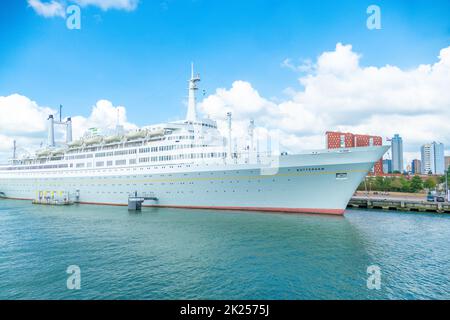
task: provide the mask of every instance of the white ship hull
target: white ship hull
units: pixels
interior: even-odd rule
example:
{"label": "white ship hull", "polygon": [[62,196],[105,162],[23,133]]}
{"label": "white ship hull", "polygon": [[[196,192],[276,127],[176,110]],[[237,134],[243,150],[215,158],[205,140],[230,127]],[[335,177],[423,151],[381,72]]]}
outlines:
{"label": "white ship hull", "polygon": [[178,164],[159,166],[140,165],[124,167],[83,169],[68,169],[10,171],[0,168],[0,192],[7,198],[32,200],[43,194],[55,194],[68,193],[72,199],[76,193],[80,203],[111,205],[127,205],[129,196],[135,193],[152,193],[157,199],[143,202],[147,206],[209,209],[247,210],[339,214],[343,214],[349,200],[364,177],[386,151],[388,147],[367,147],[347,149],[330,150],[278,157],[270,166],[253,164]]}

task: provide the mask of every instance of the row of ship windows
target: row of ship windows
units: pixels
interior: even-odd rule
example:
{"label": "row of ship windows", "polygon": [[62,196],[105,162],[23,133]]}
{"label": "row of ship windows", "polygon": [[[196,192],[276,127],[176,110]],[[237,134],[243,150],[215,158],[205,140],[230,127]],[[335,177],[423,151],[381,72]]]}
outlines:
{"label": "row of ship windows", "polygon": [[[76,184],[60,184],[54,183],[50,185],[57,186],[72,186],[70,187],[84,186],[88,187],[91,186],[95,187],[96,186],[142,186],[165,185],[194,185],[196,182],[170,182],[166,183],[166,182],[153,183],[149,182],[150,183],[144,183],[140,184],[132,183],[107,183],[101,184],[103,183],[82,184],[84,183]],[[30,184],[22,183],[10,183],[9,186],[27,186]],[[218,181],[209,181],[210,184],[224,184],[226,183],[223,179]],[[229,180],[228,183],[233,183],[238,184],[244,180]],[[261,183],[261,180],[245,180],[249,183]],[[276,179],[271,179],[272,182],[276,182]],[[287,179],[287,181],[291,181],[291,179]]]}
{"label": "row of ship windows", "polygon": [[[87,147],[83,149],[80,148],[69,150],[68,153],[91,152],[94,152],[102,150],[107,150],[130,147],[137,146],[141,146],[144,142],[142,141],[138,141],[140,142],[130,142],[123,144],[119,144],[107,145],[99,147]],[[167,138],[167,140],[193,140],[195,137],[191,135],[187,135],[185,136],[171,136]],[[158,139],[153,141],[166,140],[166,137],[162,139]],[[121,152],[122,150],[120,151],[116,151],[115,153],[117,152]]]}
{"label": "row of ship windows", "polygon": [[156,147],[153,147],[139,148],[139,153],[145,153],[161,151],[170,151],[180,149],[197,148],[208,147],[208,145],[200,144],[179,144],[175,145],[168,145]]}
{"label": "row of ship windows", "polygon": [[[150,147],[135,149],[124,150],[120,150],[112,152],[103,152],[95,153],[95,158],[106,157],[134,154],[140,153],[145,153],[163,151],[170,151],[180,149],[207,147],[206,145],[186,144],[180,145],[170,145],[155,147]],[[82,155],[66,156],[64,160],[76,160],[80,159],[93,158],[94,154],[80,154]],[[61,160],[62,158],[57,159]]]}
{"label": "row of ship windows", "polygon": [[[85,194],[129,194],[129,192],[119,191],[89,191],[84,191]],[[172,194],[196,193],[192,190],[184,191],[185,190],[181,191],[166,191],[163,193],[168,194]],[[235,190],[206,190],[206,193],[217,193],[221,192],[225,193],[230,192],[234,193],[237,191]],[[26,189],[19,190],[15,189],[17,190],[11,190],[11,192],[18,192],[27,193],[34,192],[34,190]],[[262,189],[258,189],[254,190],[246,189],[245,192],[255,191],[260,192],[262,192]],[[240,192],[244,192],[244,190],[237,190]],[[202,191],[198,191],[202,193],[204,192]]]}
{"label": "row of ship windows", "polygon": [[195,139],[194,135],[190,135],[186,136],[188,135],[175,136],[171,135],[173,136],[169,136],[168,135],[167,140],[176,140],[191,139],[191,140]]}
{"label": "row of ship windows", "polygon": [[[57,184],[53,183],[51,186],[60,187],[65,187],[63,186],[72,187],[101,187],[108,186],[115,187],[130,186],[137,187],[141,186],[168,185],[193,185],[196,183],[191,181],[192,182],[170,182],[148,183],[137,184],[135,183],[103,183],[105,184],[100,183],[82,184],[84,183],[76,184]],[[234,184],[238,184],[245,181],[231,180],[226,183],[223,179],[218,181],[209,181],[210,184],[227,184],[225,183]],[[261,183],[261,180],[246,180],[247,184],[257,183]],[[8,186],[28,186],[29,184],[12,183]],[[270,182],[277,182],[277,179],[271,179]],[[289,178],[285,180],[289,182],[292,180]],[[269,181],[268,179],[264,181]]]}
{"label": "row of ship windows", "polygon": [[[221,153],[213,152],[211,153],[195,153],[187,154],[169,155],[161,156],[145,157],[139,158],[139,163],[156,162],[177,160],[194,159],[219,158],[225,158],[227,153]],[[55,164],[53,165],[41,165],[18,167],[9,167],[8,170],[18,170],[41,169],[74,168],[73,164]],[[122,160],[108,161],[99,161],[95,162],[95,167],[114,166],[112,165],[121,166],[128,164],[126,159],[120,159]],[[80,169],[85,168],[92,168],[92,162],[86,163],[76,163],[74,167]],[[133,165],[137,164],[137,159],[129,159],[128,162],[129,165]]]}
{"label": "row of ship windows", "polygon": [[[227,153],[216,153],[203,153],[187,154],[169,155],[159,156],[145,157],[139,158],[139,163],[155,162],[176,160],[193,159],[219,158],[225,158]],[[122,160],[108,161],[97,161],[95,164],[96,167],[113,166],[114,163],[117,166],[126,165],[127,160],[123,159]],[[137,163],[137,159],[129,159],[127,164],[133,165]],[[85,163],[77,163],[75,168],[85,168]],[[86,163],[87,168],[93,165],[90,163]]]}
{"label": "row of ship windows", "polygon": [[139,163],[151,162],[164,161],[178,160],[191,159],[215,158],[224,158],[226,157],[226,153],[222,152],[213,152],[209,153],[202,153],[180,154],[172,155],[156,156],[139,158]]}
{"label": "row of ship windows", "polygon": [[[106,179],[117,178],[119,179],[124,178],[129,179],[134,178],[152,178],[154,175],[143,175],[139,176],[135,175],[132,176],[129,175],[125,176],[104,176],[96,177],[92,176],[80,177],[71,177],[71,179],[77,179],[81,180],[88,179]],[[201,172],[197,172],[198,176],[210,175],[211,176],[215,175],[238,174],[242,171],[237,170],[235,171],[227,171]],[[172,177],[173,174],[169,173],[167,174],[155,174],[155,177]],[[65,180],[61,177],[59,178],[43,178],[40,180]],[[249,171],[243,171],[243,173],[248,174],[252,174],[257,173],[254,169]],[[189,176],[195,173],[183,173],[183,176]],[[176,167],[180,168],[183,166],[179,165]],[[186,167],[190,167],[190,165],[186,165]],[[172,168],[175,166],[170,166],[168,167]],[[291,169],[286,170],[291,172]],[[165,169],[164,165],[162,168]],[[296,170],[299,171],[299,169]]]}
{"label": "row of ship windows", "polygon": [[[138,141],[136,142],[128,142],[124,144],[118,144],[106,145],[97,147],[97,146],[91,147],[77,148],[71,149],[66,153],[70,154],[84,152],[94,152],[104,150],[109,150],[113,149],[126,148],[142,146],[144,143],[144,141]],[[159,141],[163,139],[161,139],[156,139],[152,141]]]}
{"label": "row of ship windows", "polygon": [[[323,171],[326,169],[322,167],[306,167],[308,168],[286,169],[287,172],[295,171],[300,172],[306,172]],[[6,170],[14,170],[37,169],[42,169],[43,166],[35,166],[31,167],[10,167]],[[67,163],[62,165],[50,165],[44,166],[50,168],[66,168],[68,167]],[[188,164],[186,165],[167,166],[168,168],[172,169],[176,167],[179,168],[189,168],[192,166]],[[113,178],[124,178],[124,176],[105,176],[103,177],[94,177],[96,178],[100,179],[102,178],[106,179]],[[227,173],[232,174],[238,174],[241,172],[238,170],[236,171],[224,171],[222,172],[225,176]],[[337,173],[335,178],[342,178],[347,177],[347,173]],[[156,165],[152,167],[147,167],[147,169],[165,169],[166,166],[158,166]],[[126,164],[126,160],[117,160],[116,165]],[[80,177],[78,179],[93,179],[95,178],[93,177]],[[133,159],[130,159],[130,164],[135,164],[137,160]],[[58,178],[40,178],[43,180],[54,180]],[[215,172],[210,172],[210,175],[221,174],[217,171]],[[124,171],[130,169],[125,169],[114,169],[114,171]],[[152,175],[144,175],[143,178],[147,178],[152,177]],[[197,172],[198,176],[204,175],[205,173]],[[167,176],[164,174],[160,174],[157,176],[162,177]],[[250,169],[250,174],[254,174],[254,171]],[[172,176],[172,174],[167,174],[168,178]],[[133,168],[133,171],[135,171],[139,168]],[[184,173],[184,176],[188,176],[188,173]],[[132,178],[129,176],[125,176],[125,178]],[[141,167],[140,170],[144,170],[144,167]],[[89,162],[88,167],[92,166]],[[70,167],[73,167],[73,164],[70,164]],[[106,172],[106,170],[102,170],[102,172]],[[75,179],[78,177],[74,177],[71,179]],[[131,176],[135,178],[138,176]],[[280,170],[281,173],[284,170]],[[64,178],[59,178],[61,180]],[[88,173],[88,171],[85,172]]]}

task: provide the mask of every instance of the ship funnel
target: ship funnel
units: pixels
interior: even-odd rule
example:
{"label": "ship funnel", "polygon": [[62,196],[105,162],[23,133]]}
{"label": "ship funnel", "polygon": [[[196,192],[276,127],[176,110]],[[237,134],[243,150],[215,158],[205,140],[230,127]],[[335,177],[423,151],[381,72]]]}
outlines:
{"label": "ship funnel", "polygon": [[189,92],[188,105],[188,109],[187,113],[186,120],[191,121],[196,121],[197,117],[196,112],[196,92],[198,89],[197,82],[201,81],[199,75],[195,75],[194,72],[194,66],[192,62],[191,67],[191,78],[189,81]]}
{"label": "ship funnel", "polygon": [[72,141],[72,122],[71,117],[68,117],[66,123],[66,143],[71,143]]}
{"label": "ship funnel", "polygon": [[53,115],[49,115],[48,120],[47,118],[48,136],[48,147],[53,147],[55,146],[54,131],[54,119]]}

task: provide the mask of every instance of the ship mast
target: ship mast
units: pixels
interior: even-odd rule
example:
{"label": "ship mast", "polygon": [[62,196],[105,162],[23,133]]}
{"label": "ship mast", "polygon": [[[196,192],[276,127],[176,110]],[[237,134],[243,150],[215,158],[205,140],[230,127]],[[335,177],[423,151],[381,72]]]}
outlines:
{"label": "ship mast", "polygon": [[194,75],[194,65],[195,64],[191,63],[191,78],[189,81],[189,92],[188,105],[188,109],[186,119],[188,121],[196,121],[197,118],[196,113],[196,90],[198,90],[197,82],[201,81],[199,75]]}
{"label": "ship mast", "polygon": [[16,140],[14,140],[13,143],[13,158],[11,159],[16,160],[17,155],[16,152],[17,148],[16,144]]}

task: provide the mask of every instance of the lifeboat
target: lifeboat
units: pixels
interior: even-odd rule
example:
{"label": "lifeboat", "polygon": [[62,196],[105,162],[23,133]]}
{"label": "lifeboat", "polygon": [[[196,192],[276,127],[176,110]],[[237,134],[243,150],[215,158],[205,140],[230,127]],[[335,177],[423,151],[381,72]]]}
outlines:
{"label": "lifeboat", "polygon": [[91,138],[90,138],[86,140],[85,141],[85,145],[87,146],[95,144],[98,144],[102,142],[103,138],[100,136],[96,136]]}
{"label": "lifeboat", "polygon": [[161,129],[160,129],[149,131],[148,132],[147,136],[150,137],[159,136],[164,135],[165,131],[162,127]]}
{"label": "lifeboat", "polygon": [[69,145],[68,143],[69,147],[80,147],[83,143],[84,142],[80,139],[69,143]]}
{"label": "lifeboat", "polygon": [[50,154],[53,156],[59,155],[63,155],[65,152],[65,150],[63,149],[57,149],[59,150],[55,150]]}
{"label": "lifeboat", "polygon": [[120,136],[107,136],[109,137],[105,137],[104,140],[105,143],[110,143],[117,142],[121,141],[122,137]]}
{"label": "lifeboat", "polygon": [[39,157],[44,157],[50,155],[52,151],[48,149],[44,149],[44,150],[39,151],[35,154]]}
{"label": "lifeboat", "polygon": [[145,138],[147,135],[147,130],[138,130],[140,131],[135,131],[127,134],[126,137],[127,140],[132,140],[141,138]]}

